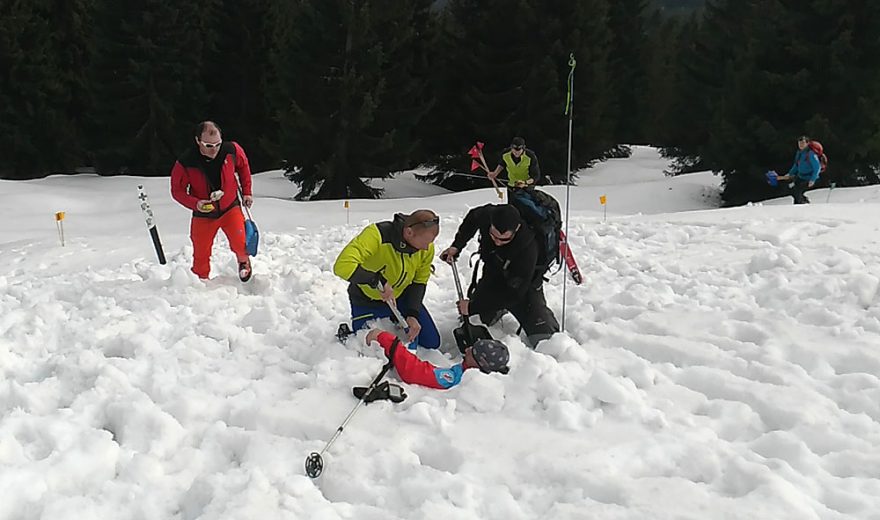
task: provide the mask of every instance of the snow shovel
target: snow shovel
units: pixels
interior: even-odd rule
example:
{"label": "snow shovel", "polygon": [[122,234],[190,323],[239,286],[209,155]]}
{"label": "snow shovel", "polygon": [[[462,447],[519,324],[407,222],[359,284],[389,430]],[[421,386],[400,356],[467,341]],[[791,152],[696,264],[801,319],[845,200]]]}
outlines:
{"label": "snow shovel", "polygon": [[[470,322],[469,317],[460,314],[460,318],[462,325],[452,331],[460,352],[463,354],[467,348],[472,346],[477,341],[483,339],[493,339],[487,327],[483,325],[475,325]],[[459,301],[464,299],[463,293],[459,277],[456,263],[453,261],[450,265],[452,267],[456,289]]]}

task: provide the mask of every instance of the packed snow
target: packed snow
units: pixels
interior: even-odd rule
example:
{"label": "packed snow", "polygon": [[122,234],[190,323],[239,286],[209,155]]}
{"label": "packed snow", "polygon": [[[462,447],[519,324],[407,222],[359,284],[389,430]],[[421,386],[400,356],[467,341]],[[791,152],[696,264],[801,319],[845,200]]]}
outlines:
{"label": "packed snow", "polygon": [[[490,330],[512,349],[509,375],[467,372],[461,385],[445,392],[408,385],[405,403],[377,402],[361,408],[326,454],[324,475],[313,480],[304,475],[304,458],[322,449],[356,403],[350,387],[368,385],[385,361],[378,347],[363,345],[363,334],[342,344],[334,336],[337,326],[350,318],[345,283],[330,270],[338,252],[367,223],[425,207],[443,215],[437,252],[449,244],[467,208],[498,200],[491,189],[449,194],[433,187],[407,192],[412,177],[384,183],[390,198],[374,201],[293,202],[297,190],[276,171],[256,175],[253,214],[263,235],[251,282],[241,284],[222,233],[215,244],[212,278],[205,283],[190,273],[189,213],[170,199],[167,178],[56,176],[34,181],[0,181],[0,252],[0,519],[430,519],[880,519],[880,187],[812,191],[810,206],[791,206],[791,197],[738,208],[717,209],[720,178],[708,172],[667,178],[666,163],[652,148],[636,147],[632,158],[610,161],[582,171],[570,197],[569,237],[586,283],[566,286],[566,330],[530,351],[516,335],[517,325],[510,315]],[[452,270],[438,261],[425,298],[446,343],[440,352],[419,350],[419,356],[445,366],[459,360],[451,333],[457,322]],[[146,187],[169,263],[159,266],[136,198],[138,183]],[[544,286],[550,306],[561,318],[563,278],[559,272]],[[64,210],[64,247],[54,216]],[[565,187],[547,187],[564,205]],[[471,275],[463,254],[462,278]]]}

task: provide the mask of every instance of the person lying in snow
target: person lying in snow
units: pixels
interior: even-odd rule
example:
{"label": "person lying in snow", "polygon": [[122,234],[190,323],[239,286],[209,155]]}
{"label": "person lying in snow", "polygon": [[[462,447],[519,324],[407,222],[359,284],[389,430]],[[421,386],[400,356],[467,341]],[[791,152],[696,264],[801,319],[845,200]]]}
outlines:
{"label": "person lying in snow", "polygon": [[398,343],[398,348],[394,348],[394,357],[391,361],[399,376],[405,383],[415,384],[437,389],[448,389],[460,383],[464,370],[477,368],[484,373],[498,372],[504,374],[508,372],[509,351],[505,344],[493,339],[480,340],[465,350],[463,362],[448,368],[441,368],[419,358],[406,348],[400,348],[400,340],[390,332],[374,329],[366,335],[366,345],[377,342],[383,347],[385,354],[389,356],[395,343]]}

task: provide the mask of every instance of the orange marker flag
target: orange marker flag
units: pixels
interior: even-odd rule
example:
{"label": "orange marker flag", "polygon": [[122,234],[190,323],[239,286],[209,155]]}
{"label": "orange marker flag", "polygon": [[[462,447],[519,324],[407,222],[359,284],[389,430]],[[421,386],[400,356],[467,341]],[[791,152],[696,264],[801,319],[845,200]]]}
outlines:
{"label": "orange marker flag", "polygon": [[599,198],[600,203],[601,205],[605,205],[606,203],[606,197],[605,195],[601,195]]}

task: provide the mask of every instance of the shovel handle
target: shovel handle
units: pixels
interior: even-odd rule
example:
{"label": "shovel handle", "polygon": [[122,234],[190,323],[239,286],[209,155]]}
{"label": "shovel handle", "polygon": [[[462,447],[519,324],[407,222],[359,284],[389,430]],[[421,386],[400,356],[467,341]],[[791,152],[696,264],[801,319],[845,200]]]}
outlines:
{"label": "shovel handle", "polygon": [[454,280],[457,293],[459,301],[463,300],[463,293],[461,285],[457,268],[456,262],[454,261],[450,264],[452,268],[454,276]]}
{"label": "shovel handle", "polygon": [[405,334],[409,334],[409,328],[406,324],[405,320],[397,307],[389,302],[388,304],[391,310],[395,317],[398,321],[399,325],[403,330]]}
{"label": "shovel handle", "polygon": [[[390,301],[386,302],[395,318],[397,319],[399,327],[404,331],[404,334],[409,334],[409,328],[406,323],[405,319],[404,319],[396,305]],[[375,288],[377,291],[382,292],[384,288],[382,284],[378,284]]]}

